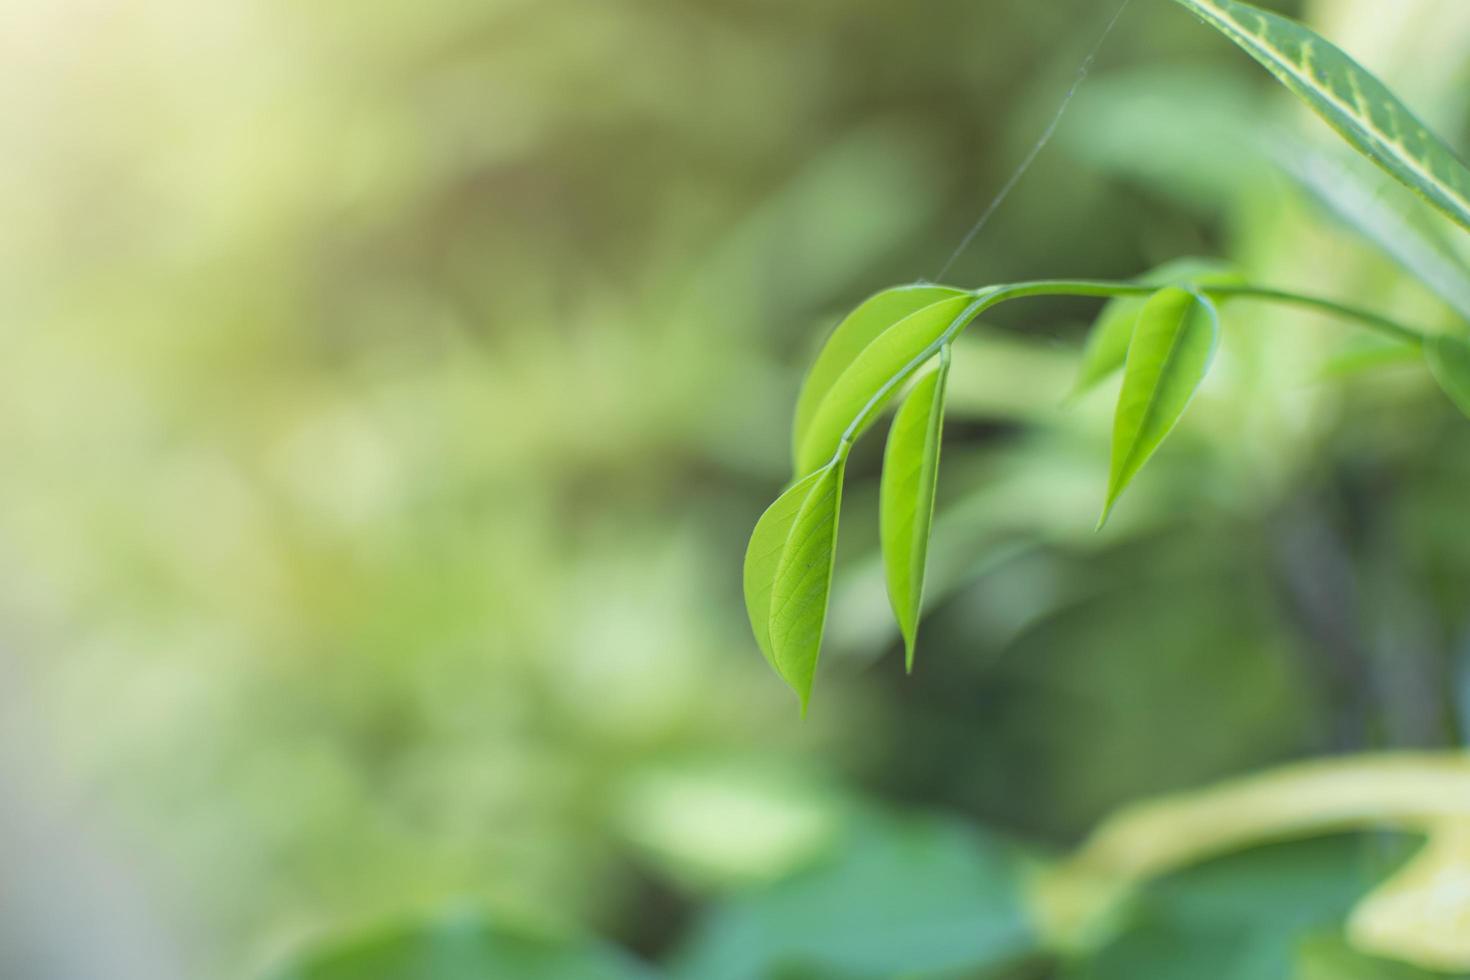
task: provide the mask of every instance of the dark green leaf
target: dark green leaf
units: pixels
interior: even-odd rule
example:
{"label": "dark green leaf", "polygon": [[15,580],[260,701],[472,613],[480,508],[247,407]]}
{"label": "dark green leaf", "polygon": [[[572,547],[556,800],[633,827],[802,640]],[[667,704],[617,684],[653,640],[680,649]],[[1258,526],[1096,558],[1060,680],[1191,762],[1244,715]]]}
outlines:
{"label": "dark green leaf", "polygon": [[1176,0],[1250,54],[1320,115],[1355,148],[1465,228],[1470,230],[1470,172],[1449,148],[1378,79],[1329,42],[1295,21],[1236,0]]}
{"label": "dark green leaf", "polygon": [[855,422],[869,424],[879,407],[895,393],[906,372],[921,366],[914,361],[942,337],[975,301],[970,295],[961,295],[932,303],[889,326],[857,354],[823,396],[796,448],[796,473],[801,476],[822,467],[835,458],[844,435]]}
{"label": "dark green leaf", "polygon": [[934,303],[961,295],[960,291],[946,287],[926,285],[911,285],[886,290],[870,297],[845,318],[830,335],[807,374],[798,399],[793,425],[793,451],[802,444],[823,399],[840,376],[863,350],[884,331],[906,317]]}
{"label": "dark green leaf", "polygon": [[1378,881],[1363,836],[1341,836],[1266,846],[1220,858],[1167,877],[1147,886],[1137,898],[1127,925],[1088,962],[1068,977],[1090,980],[1199,980],[1288,980],[1293,976],[1300,943],[1323,932],[1341,937],[1344,923],[1354,903]]}
{"label": "dark green leaf", "polygon": [[918,622],[921,614],[928,546],[934,507],[946,383],[950,364],[950,350],[946,346],[941,352],[937,369],[920,379],[896,415],[887,441],[880,488],[880,518],[882,549],[890,601],[905,641],[906,667],[912,671]]}
{"label": "dark green leaf", "polygon": [[1201,296],[1171,286],[1154,295],[1142,309],[1127,356],[1123,384],[1115,414],[1110,481],[1101,523],[1105,522],[1119,496],[1175,426],[1208,371],[1219,337],[1219,322],[1214,306]]}
{"label": "dark green leaf", "polygon": [[826,862],[784,881],[718,907],[703,919],[674,959],[671,973],[682,980],[769,980],[794,976],[816,980],[889,980],[896,977],[967,976],[1035,954],[1039,943],[1025,910],[1025,861],[1016,848],[963,823],[929,819],[866,818]]}
{"label": "dark green leaf", "polygon": [[1470,417],[1470,343],[1457,336],[1441,334],[1430,338],[1425,345],[1425,354],[1433,375],[1441,387],[1461,411]]}
{"label": "dark green leaf", "polygon": [[804,711],[809,699],[825,622],[835,551],[843,466],[835,461],[798,482],[773,503],[757,524],[747,550],[744,571],[745,600],[755,636],[770,665],[800,696]]}

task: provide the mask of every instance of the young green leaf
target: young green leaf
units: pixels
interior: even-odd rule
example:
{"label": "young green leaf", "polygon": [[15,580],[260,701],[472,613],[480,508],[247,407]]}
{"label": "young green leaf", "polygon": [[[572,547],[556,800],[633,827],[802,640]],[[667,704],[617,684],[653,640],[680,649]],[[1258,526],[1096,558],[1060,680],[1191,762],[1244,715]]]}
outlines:
{"label": "young green leaf", "polygon": [[923,377],[915,386],[894,418],[885,451],[880,489],[880,521],[882,550],[890,601],[905,642],[906,669],[912,671],[917,630],[921,612],[928,549],[934,505],[946,383],[950,364],[950,347],[942,348],[937,369]]}
{"label": "young green leaf", "polygon": [[744,585],[747,609],[757,641],[771,666],[797,693],[805,711],[810,695],[821,643],[831,585],[844,461],[836,460],[798,482],[775,501],[758,522],[748,547],[744,567]]}
{"label": "young green leaf", "polygon": [[834,458],[845,434],[854,423],[869,424],[883,403],[894,393],[906,374],[920,366],[915,360],[936,343],[977,301],[970,294],[963,294],[933,303],[899,320],[872,340],[851,362],[827,390],[796,448],[796,473],[806,474],[824,466]]}
{"label": "young green leaf", "polygon": [[1170,286],[1155,294],[1142,309],[1127,355],[1123,383],[1115,415],[1109,489],[1099,528],[1105,523],[1119,496],[1177,423],[1208,371],[1219,337],[1219,321],[1213,305],[1201,295]]}
{"label": "young green leaf", "polygon": [[1123,366],[1138,317],[1147,301],[1145,296],[1121,296],[1113,299],[1104,305],[1088,336],[1077,377],[1068,396],[1069,401],[1080,397]]}
{"label": "young green leaf", "polygon": [[1470,169],[1379,80],[1331,43],[1297,22],[1237,0],[1176,0],[1255,58],[1360,152],[1462,226],[1470,230]]}
{"label": "young green leaf", "polygon": [[[1082,363],[1069,399],[1078,398],[1124,365],[1135,322],[1149,298],[1142,296],[1122,296],[1109,301],[1104,307],[1090,333],[1083,352]],[[1186,257],[1163,264],[1140,278],[1144,284],[1160,286],[1194,284],[1209,286],[1240,283],[1242,277],[1228,265],[1212,259]]]}
{"label": "young green leaf", "polygon": [[909,315],[934,303],[961,295],[961,291],[946,287],[927,285],[908,285],[885,290],[864,301],[835,328],[810,368],[804,380],[795,411],[793,430],[793,449],[801,444],[823,399],[836,381],[858,355],[884,331]]}
{"label": "young green leaf", "polygon": [[1470,417],[1470,343],[1458,336],[1439,334],[1431,337],[1425,344],[1425,354],[1433,375],[1441,387],[1461,411]]}

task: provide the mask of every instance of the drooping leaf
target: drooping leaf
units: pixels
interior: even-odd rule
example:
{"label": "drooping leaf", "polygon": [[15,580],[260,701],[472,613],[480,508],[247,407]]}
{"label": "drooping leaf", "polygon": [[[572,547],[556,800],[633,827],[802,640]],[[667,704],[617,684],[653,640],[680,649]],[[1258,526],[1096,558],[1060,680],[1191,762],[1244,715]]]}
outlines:
{"label": "drooping leaf", "polygon": [[960,295],[960,290],[934,285],[910,285],[885,290],[864,301],[833,330],[805,377],[795,411],[793,430],[793,450],[801,445],[822,400],[836,381],[858,355],[881,333],[909,315],[934,303]]}
{"label": "drooping leaf", "polygon": [[946,384],[950,363],[950,349],[942,348],[937,369],[923,377],[915,386],[894,418],[885,451],[880,490],[880,521],[883,558],[890,602],[905,642],[906,669],[912,671],[918,623],[921,614],[924,583],[935,496]]}
{"label": "drooping leaf", "polygon": [[1466,229],[1470,229],[1470,172],[1453,151],[1380,81],[1334,45],[1297,22],[1238,0],[1175,0],[1244,49],[1321,116],[1356,149]]}
{"label": "drooping leaf", "polygon": [[1104,306],[1090,331],[1083,351],[1081,364],[1069,400],[1080,397],[1123,366],[1138,317],[1147,301],[1145,296],[1120,296],[1112,299]]}
{"label": "drooping leaf", "polygon": [[1206,374],[1218,342],[1220,321],[1212,304],[1200,295],[1170,286],[1153,295],[1141,311],[1127,355],[1123,384],[1115,414],[1110,478],[1107,498],[1100,524],[1105,522],[1117,499],[1177,423]]}
{"label": "drooping leaf", "polygon": [[302,956],[299,961],[271,975],[273,980],[482,980],[496,976],[521,980],[653,980],[656,972],[614,947],[595,940],[546,937],[503,928],[479,915],[455,915],[329,943]]}
{"label": "drooping leaf", "polygon": [[799,481],[776,500],[758,522],[747,550],[744,572],[746,603],[754,634],[772,668],[799,694],[804,711],[810,696],[826,616],[835,551],[843,467],[843,461],[836,461]]}
{"label": "drooping leaf", "polygon": [[[1068,398],[1077,398],[1123,366],[1138,316],[1149,299],[1145,296],[1122,296],[1110,300],[1103,308],[1089,335],[1076,382]],[[1161,287],[1173,285],[1196,284],[1205,286],[1229,284],[1241,281],[1239,274],[1227,264],[1211,259],[1187,257],[1166,263],[1138,278],[1142,283]]]}
{"label": "drooping leaf", "polygon": [[1425,345],[1425,354],[1433,375],[1441,387],[1461,411],[1470,417],[1470,342],[1454,335],[1440,334],[1430,338]]}
{"label": "drooping leaf", "polygon": [[870,424],[877,410],[892,396],[909,372],[921,366],[924,352],[930,348],[978,302],[966,294],[933,303],[898,321],[873,339],[848,365],[823,396],[795,452],[796,474],[803,475],[822,467],[835,457],[844,434],[866,411],[869,416],[861,421],[863,425]]}
{"label": "drooping leaf", "polygon": [[771,667],[784,679],[784,675],[775,658],[770,637],[770,615],[772,590],[781,558],[795,524],[813,489],[827,475],[825,470],[811,474],[783,492],[766,510],[758,520],[747,547],[744,564],[743,580],[746,605],[753,633],[761,650]]}
{"label": "drooping leaf", "polygon": [[1418,854],[1355,909],[1349,924],[1349,937],[1360,950],[1405,960],[1423,968],[1444,971],[1470,971],[1470,819],[1446,820],[1432,829],[1428,842]]}

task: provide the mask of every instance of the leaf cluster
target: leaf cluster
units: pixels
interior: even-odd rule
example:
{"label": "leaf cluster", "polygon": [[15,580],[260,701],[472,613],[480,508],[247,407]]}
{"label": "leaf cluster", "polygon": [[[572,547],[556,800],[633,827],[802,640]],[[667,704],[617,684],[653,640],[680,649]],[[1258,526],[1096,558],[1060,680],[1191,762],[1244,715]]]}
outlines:
{"label": "leaf cluster", "polygon": [[[923,283],[886,290],[865,301],[835,328],[806,377],[797,403],[792,442],[794,481],[758,521],[747,550],[744,578],[746,602],[755,636],[770,665],[808,706],[831,592],[844,471],[851,448],[893,401],[900,399],[884,452],[880,494],[882,556],[890,603],[904,640],[908,668],[914,661],[940,459],[945,394],[953,341],[988,309],[1010,300],[1051,294],[1108,298],[1086,345],[1072,396],[1079,396],[1120,370],[1123,377],[1114,415],[1111,460],[1099,527],[1179,422],[1209,373],[1222,333],[1221,305],[1231,300],[1250,299],[1312,307],[1379,332],[1400,352],[1425,358],[1434,377],[1458,407],[1470,415],[1470,343],[1461,335],[1425,333],[1385,316],[1298,292],[1253,285],[1220,263],[1187,258],[1129,282],[1049,281],[998,285],[972,290]],[[1386,86],[1334,45],[1290,19],[1235,0],[1175,0],[1254,57],[1366,158],[1416,193],[1451,221],[1470,231],[1470,170]],[[1380,242],[1389,253],[1403,256],[1402,241]],[[1446,270],[1437,267],[1430,288],[1444,286]],[[1470,282],[1462,266],[1448,271],[1458,281]]]}

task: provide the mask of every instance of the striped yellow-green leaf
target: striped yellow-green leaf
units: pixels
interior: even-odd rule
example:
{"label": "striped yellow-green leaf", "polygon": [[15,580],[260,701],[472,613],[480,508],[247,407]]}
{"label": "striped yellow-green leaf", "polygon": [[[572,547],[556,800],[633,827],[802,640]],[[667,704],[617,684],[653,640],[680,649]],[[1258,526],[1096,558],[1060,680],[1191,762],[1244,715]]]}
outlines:
{"label": "striped yellow-green leaf", "polygon": [[912,313],[939,301],[961,295],[961,291],[946,287],[929,285],[910,285],[885,290],[867,299],[843,320],[830,335],[808,372],[802,386],[795,411],[793,430],[793,450],[801,445],[821,402],[836,381],[862,351],[884,331]]}
{"label": "striped yellow-green leaf", "polygon": [[844,461],[837,460],[802,479],[780,496],[758,521],[748,546],[744,568],[744,586],[747,609],[756,638],[771,667],[799,694],[804,712],[810,697],[825,622],[835,553]]}
{"label": "striped yellow-green leaf", "polygon": [[1334,45],[1295,21],[1236,0],[1176,0],[1255,58],[1322,117],[1355,148],[1466,229],[1470,229],[1470,168],[1379,80]]}
{"label": "striped yellow-green leaf", "polygon": [[1099,526],[1105,523],[1119,496],[1175,426],[1208,371],[1219,337],[1218,315],[1212,304],[1200,294],[1169,286],[1152,296],[1141,311],[1127,355],[1123,382],[1115,414],[1110,477],[1106,503]]}
{"label": "striped yellow-green leaf", "polygon": [[882,552],[890,601],[904,639],[906,669],[912,670],[918,624],[921,613],[927,556],[934,506],[946,384],[950,362],[950,350],[947,345],[940,352],[937,368],[920,379],[897,412],[886,445],[880,488],[880,521]]}
{"label": "striped yellow-green leaf", "polygon": [[796,447],[795,458],[796,474],[804,475],[825,466],[836,456],[844,435],[855,422],[870,423],[880,407],[896,391],[907,369],[917,369],[916,359],[937,342],[975,302],[975,298],[967,293],[932,303],[908,315],[883,331],[859,352],[826,391]]}
{"label": "striped yellow-green leaf", "polygon": [[[1124,365],[1134,326],[1148,298],[1144,296],[1122,296],[1109,301],[1104,307],[1088,336],[1077,378],[1069,398],[1078,398]],[[1204,258],[1184,257],[1161,265],[1140,278],[1143,283],[1156,286],[1179,285],[1188,283],[1208,286],[1242,282],[1238,273],[1230,266],[1217,260]]]}
{"label": "striped yellow-green leaf", "polygon": [[1440,334],[1429,338],[1425,345],[1425,354],[1433,375],[1441,387],[1461,411],[1470,417],[1470,342],[1457,336]]}

